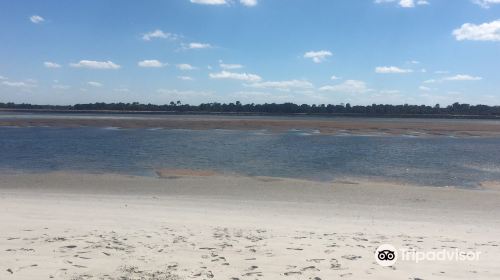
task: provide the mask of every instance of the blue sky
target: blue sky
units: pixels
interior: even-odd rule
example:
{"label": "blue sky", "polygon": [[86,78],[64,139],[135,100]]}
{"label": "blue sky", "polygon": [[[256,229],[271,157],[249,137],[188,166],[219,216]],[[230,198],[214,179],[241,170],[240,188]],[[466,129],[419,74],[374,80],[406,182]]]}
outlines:
{"label": "blue sky", "polygon": [[0,1],[0,102],[26,102],[38,104],[70,104],[88,102],[148,102],[160,104],[178,100],[193,104],[204,102],[288,102],[316,104],[330,103],[373,104],[449,104],[456,101],[478,104],[500,105],[500,0],[361,0],[357,1],[307,0],[107,0],[41,1]]}

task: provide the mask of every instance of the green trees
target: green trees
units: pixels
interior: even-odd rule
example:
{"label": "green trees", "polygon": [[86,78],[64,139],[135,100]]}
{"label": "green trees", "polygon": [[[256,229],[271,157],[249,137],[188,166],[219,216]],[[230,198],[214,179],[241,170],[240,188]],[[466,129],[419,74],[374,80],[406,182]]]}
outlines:
{"label": "green trees", "polygon": [[441,107],[438,103],[434,106],[420,105],[411,105],[407,104],[401,105],[374,104],[366,106],[346,104],[321,104],[317,105],[286,103],[243,104],[239,101],[228,103],[203,103],[199,105],[194,105],[184,104],[180,101],[172,102],[163,105],[147,104],[142,104],[138,102],[128,103],[100,103],[78,104],[65,106],[53,105],[41,105],[6,103],[0,103],[0,108],[7,109],[42,110],[83,111],[111,111],[134,112],[146,111],[155,112],[173,112],[216,113],[255,113],[278,114],[322,114],[376,116],[415,116],[419,117],[430,116],[455,116],[459,115],[468,116],[496,116],[500,117],[500,106],[475,105],[455,103],[446,107]]}

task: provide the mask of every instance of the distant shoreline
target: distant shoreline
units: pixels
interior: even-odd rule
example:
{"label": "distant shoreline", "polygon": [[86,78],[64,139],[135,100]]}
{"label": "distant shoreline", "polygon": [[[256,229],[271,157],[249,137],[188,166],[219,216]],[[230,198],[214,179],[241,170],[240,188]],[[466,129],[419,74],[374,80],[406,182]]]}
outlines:
{"label": "distant shoreline", "polygon": [[292,117],[297,116],[301,116],[338,117],[367,118],[405,118],[438,119],[483,119],[500,120],[500,115],[478,115],[456,114],[388,114],[356,113],[277,113],[255,112],[220,112],[198,111],[146,111],[124,110],[70,110],[48,109],[22,109],[0,108],[0,112],[36,113],[69,114],[127,114],[136,115],[140,114],[163,115],[210,115],[233,116],[288,116]]}

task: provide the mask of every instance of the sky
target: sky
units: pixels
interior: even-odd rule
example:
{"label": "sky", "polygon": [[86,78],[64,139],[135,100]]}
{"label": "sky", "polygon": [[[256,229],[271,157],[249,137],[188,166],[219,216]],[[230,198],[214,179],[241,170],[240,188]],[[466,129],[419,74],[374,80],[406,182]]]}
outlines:
{"label": "sky", "polygon": [[217,102],[327,104],[350,103],[354,105],[383,104],[437,104],[446,105],[456,102],[475,104],[500,105],[500,0],[359,0],[353,1],[311,0],[73,0],[17,0],[0,2],[0,102],[43,104],[68,104],[98,102],[135,102],[161,104],[179,100],[191,104]]}

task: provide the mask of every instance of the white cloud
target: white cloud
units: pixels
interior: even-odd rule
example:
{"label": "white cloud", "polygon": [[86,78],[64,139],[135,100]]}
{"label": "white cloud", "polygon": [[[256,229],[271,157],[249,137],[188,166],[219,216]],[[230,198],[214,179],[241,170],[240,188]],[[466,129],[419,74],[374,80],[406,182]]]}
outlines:
{"label": "white cloud", "polygon": [[364,93],[370,91],[365,82],[357,80],[346,80],[346,81],[340,84],[336,85],[329,85],[319,88],[320,91],[332,92],[341,93]]}
{"label": "white cloud", "polygon": [[381,74],[397,74],[410,73],[414,71],[410,69],[403,69],[398,67],[392,66],[381,66],[375,68],[375,72]]}
{"label": "white cloud", "polygon": [[93,81],[89,81],[87,84],[93,87],[102,87],[103,85],[102,83]]}
{"label": "white cloud", "polygon": [[219,61],[219,66],[223,69],[228,70],[239,69],[243,68],[243,65],[239,64],[228,64],[224,63],[221,61]]}
{"label": "white cloud", "polygon": [[500,0],[473,0],[472,2],[478,5],[479,5],[484,8],[490,8],[491,5],[496,4],[500,4]]}
{"label": "white cloud", "polygon": [[213,79],[229,79],[240,80],[250,82],[257,82],[263,79],[259,76],[255,74],[243,73],[237,73],[225,71],[220,71],[222,72],[215,73],[211,73],[210,72],[209,77]]}
{"label": "white cloud", "polygon": [[73,67],[78,68],[99,69],[111,69],[113,70],[121,68],[121,66],[116,64],[111,61],[99,61],[83,60],[79,61],[81,62],[75,63],[71,63],[70,66]]}
{"label": "white cloud", "polygon": [[156,30],[143,34],[142,39],[145,41],[150,41],[153,39],[169,39],[173,40],[177,39],[178,35],[171,33],[161,31],[163,30],[157,29]]}
{"label": "white cloud", "polygon": [[484,23],[479,25],[468,23],[463,24],[460,28],[454,30],[452,34],[455,36],[456,40],[460,41],[464,40],[481,41],[500,41],[500,19],[498,20],[487,23]]}
{"label": "white cloud", "polygon": [[274,81],[260,82],[249,84],[245,84],[245,86],[254,88],[267,89],[275,89],[283,91],[289,91],[293,89],[310,89],[314,88],[313,84],[308,81],[302,80],[289,80],[287,81]]}
{"label": "white cloud", "polygon": [[313,62],[318,63],[324,62],[328,56],[329,57],[333,55],[332,54],[330,51],[325,50],[322,50],[318,51],[311,51],[307,52],[304,54],[304,58],[309,58],[313,60]]}
{"label": "white cloud", "polygon": [[223,5],[228,4],[228,1],[224,0],[190,0],[191,3],[207,5]]}
{"label": "white cloud", "polygon": [[18,88],[30,88],[37,87],[36,83],[31,81],[24,82],[8,81],[3,81],[2,84],[6,86]]}
{"label": "white cloud", "polygon": [[420,5],[429,5],[430,3],[429,1],[425,0],[381,0],[375,0],[374,2],[377,4],[388,3],[397,2],[400,7],[407,8],[413,8]]}
{"label": "white cloud", "polygon": [[431,91],[432,89],[428,87],[424,86],[420,86],[419,89],[419,90],[424,91]]}
{"label": "white cloud", "polygon": [[196,70],[197,68],[189,64],[177,64],[176,67],[180,70],[185,71]]}
{"label": "white cloud", "polygon": [[330,79],[333,80],[337,80],[342,79],[340,77],[333,75],[332,75]]}
{"label": "white cloud", "polygon": [[44,62],[44,66],[47,68],[60,68],[63,67],[59,64],[52,62]]}
{"label": "white cloud", "polygon": [[193,42],[191,43],[190,43],[184,48],[189,49],[205,49],[212,48],[212,46],[210,44],[206,43]]}
{"label": "white cloud", "polygon": [[415,7],[415,4],[413,0],[401,0],[399,3],[400,6],[406,8],[411,8]]}
{"label": "white cloud", "polygon": [[7,80],[7,77],[3,76],[0,75],[0,80]]}
{"label": "white cloud", "polygon": [[240,3],[245,6],[250,7],[256,6],[258,3],[258,1],[256,0],[240,0]]}
{"label": "white cloud", "polygon": [[[228,5],[233,3],[233,1],[231,0],[190,0],[190,2],[195,4],[210,5]],[[257,5],[258,4],[258,0],[239,0],[240,4],[249,7],[253,7]]]}
{"label": "white cloud", "polygon": [[427,84],[432,84],[439,83],[447,81],[478,81],[483,79],[482,77],[469,75],[465,74],[457,74],[457,75],[445,77],[440,79],[432,79],[426,80],[422,83]]}
{"label": "white cloud", "polygon": [[459,74],[457,75],[443,78],[444,81],[476,81],[484,79],[482,77],[474,76],[463,74]]}
{"label": "white cloud", "polygon": [[138,62],[138,64],[139,67],[150,68],[159,68],[163,67],[167,65],[166,63],[163,63],[157,60],[145,60]]}
{"label": "white cloud", "polygon": [[190,81],[194,80],[192,77],[188,76],[178,76],[177,78],[184,81]]}
{"label": "white cloud", "polygon": [[44,22],[45,20],[44,18],[38,15],[34,15],[29,18],[32,23],[38,24]]}

